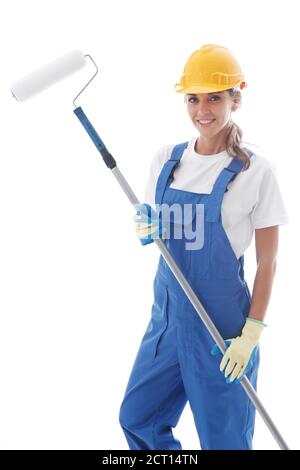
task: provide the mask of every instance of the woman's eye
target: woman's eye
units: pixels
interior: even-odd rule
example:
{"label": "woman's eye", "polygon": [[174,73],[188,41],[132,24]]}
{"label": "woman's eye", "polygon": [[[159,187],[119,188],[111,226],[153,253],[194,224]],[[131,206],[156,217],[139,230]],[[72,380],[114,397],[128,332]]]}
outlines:
{"label": "woman's eye", "polygon": [[212,95],[214,96],[211,96],[211,99],[215,101],[216,101],[220,100],[220,96],[216,95]]}
{"label": "woman's eye", "polygon": [[[210,97],[210,100],[214,101],[218,101],[222,98],[218,95],[214,95]],[[188,100],[188,102],[195,103],[193,102],[197,101],[197,98],[193,97],[190,97]],[[196,100],[194,101],[191,100]]]}

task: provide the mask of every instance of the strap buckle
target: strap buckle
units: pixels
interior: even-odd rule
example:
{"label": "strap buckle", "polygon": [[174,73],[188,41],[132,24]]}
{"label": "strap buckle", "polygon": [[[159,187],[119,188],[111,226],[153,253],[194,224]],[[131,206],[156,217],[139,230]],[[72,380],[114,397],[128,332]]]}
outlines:
{"label": "strap buckle", "polygon": [[171,181],[174,179],[173,175],[176,168],[177,168],[179,163],[180,163],[180,158],[179,160],[177,159],[168,159],[168,162],[176,162],[171,171],[170,172],[168,180]]}
{"label": "strap buckle", "polygon": [[224,169],[232,173],[233,173],[237,174],[238,172],[238,171],[230,169],[231,168],[225,167]]}

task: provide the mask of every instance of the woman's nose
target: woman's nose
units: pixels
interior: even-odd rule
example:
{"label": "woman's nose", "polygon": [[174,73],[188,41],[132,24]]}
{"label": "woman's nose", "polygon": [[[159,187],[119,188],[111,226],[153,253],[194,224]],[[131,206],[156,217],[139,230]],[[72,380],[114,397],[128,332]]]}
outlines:
{"label": "woman's nose", "polygon": [[198,102],[196,105],[196,114],[200,116],[200,117],[206,114],[208,114],[210,113],[209,104],[203,100],[198,100]]}

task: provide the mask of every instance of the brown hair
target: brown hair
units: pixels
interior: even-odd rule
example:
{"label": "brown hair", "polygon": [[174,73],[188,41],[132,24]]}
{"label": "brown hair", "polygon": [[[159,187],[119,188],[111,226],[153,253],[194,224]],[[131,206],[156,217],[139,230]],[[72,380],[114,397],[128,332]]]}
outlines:
{"label": "brown hair", "polygon": [[[232,121],[230,126],[228,132],[225,143],[226,143],[226,149],[230,156],[236,159],[242,159],[244,163],[242,171],[246,171],[250,165],[250,159],[246,151],[242,147],[241,140],[242,142],[243,131],[236,123]],[[228,89],[227,92],[233,97],[237,98],[240,106],[242,100],[242,96],[240,90]]]}

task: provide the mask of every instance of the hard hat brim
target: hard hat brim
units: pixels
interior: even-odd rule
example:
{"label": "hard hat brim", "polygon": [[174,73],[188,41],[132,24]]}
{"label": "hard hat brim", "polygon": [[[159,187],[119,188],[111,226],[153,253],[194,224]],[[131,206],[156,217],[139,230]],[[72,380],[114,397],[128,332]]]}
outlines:
{"label": "hard hat brim", "polygon": [[225,90],[236,87],[239,84],[231,85],[227,85],[229,84],[225,85],[221,85],[216,88],[216,86],[211,86],[209,85],[205,86],[199,85],[195,85],[187,87],[182,87],[174,91],[178,93],[191,94],[212,93]]}

